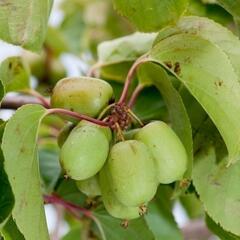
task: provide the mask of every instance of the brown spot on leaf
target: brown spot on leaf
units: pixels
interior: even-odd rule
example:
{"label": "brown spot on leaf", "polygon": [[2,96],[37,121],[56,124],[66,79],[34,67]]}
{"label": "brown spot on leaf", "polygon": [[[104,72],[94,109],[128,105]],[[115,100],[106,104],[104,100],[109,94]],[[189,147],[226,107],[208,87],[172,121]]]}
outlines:
{"label": "brown spot on leaf", "polygon": [[171,62],[172,61],[165,61],[164,64],[170,69],[172,69],[173,65]]}
{"label": "brown spot on leaf", "polygon": [[217,80],[219,81],[215,81],[214,83],[216,87],[221,87],[223,85],[223,81],[221,80]]}
{"label": "brown spot on leaf", "polygon": [[178,76],[181,72],[181,67],[179,62],[176,62],[174,65],[174,71]]}

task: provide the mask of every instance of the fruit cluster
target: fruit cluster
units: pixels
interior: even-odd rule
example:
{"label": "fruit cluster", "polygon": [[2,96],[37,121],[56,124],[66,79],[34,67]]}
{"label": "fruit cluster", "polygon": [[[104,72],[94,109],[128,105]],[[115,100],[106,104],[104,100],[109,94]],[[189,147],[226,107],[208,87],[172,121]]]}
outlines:
{"label": "fruit cluster", "polygon": [[[123,123],[119,124],[120,129],[116,128],[114,124],[121,120],[116,117],[122,115],[127,119],[127,124],[129,124],[129,119],[124,115],[128,114],[126,106],[122,107],[116,104],[114,110],[110,112],[109,116],[102,120],[106,125],[99,125],[93,122],[84,120],[80,121],[77,125],[68,124],[62,131],[59,137],[59,144],[61,147],[60,158],[61,164],[67,176],[77,181],[77,185],[82,192],[92,197],[101,195],[105,207],[110,214],[117,218],[129,220],[136,218],[145,213],[147,204],[154,196],[160,183],[164,184],[168,184],[178,180],[181,180],[186,170],[187,160],[187,155],[184,147],[180,140],[172,129],[165,123],[161,121],[154,121],[149,123],[136,131],[130,140],[119,140],[115,131],[124,131],[125,127]],[[83,77],[85,78],[70,78],[64,79],[58,82],[53,91],[51,101],[51,105],[55,108],[63,108],[92,117],[98,116],[108,105],[113,95],[113,91],[110,85],[102,80]]]}

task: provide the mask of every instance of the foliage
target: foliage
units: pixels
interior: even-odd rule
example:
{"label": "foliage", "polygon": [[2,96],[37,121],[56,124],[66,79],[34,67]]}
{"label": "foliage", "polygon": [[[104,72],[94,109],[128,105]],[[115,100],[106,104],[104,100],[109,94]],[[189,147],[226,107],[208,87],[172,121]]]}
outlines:
{"label": "foliage", "polygon": [[[64,18],[57,26],[48,26],[53,0],[10,0],[0,2],[0,39],[20,47],[24,50],[21,56],[11,56],[0,63],[0,96],[3,113],[5,108],[17,110],[9,120],[0,122],[0,239],[9,240],[35,239],[48,240],[53,236],[48,232],[44,204],[61,205],[61,220],[69,225],[69,232],[62,236],[63,240],[87,239],[98,240],[135,240],[185,239],[173,216],[174,202],[179,201],[191,219],[201,218],[210,231],[222,239],[240,239],[240,193],[238,184],[240,180],[240,130],[239,126],[240,112],[240,39],[240,1],[220,0],[127,0],[63,0],[60,6]],[[69,77],[69,72],[62,59],[66,52],[82,63],[84,76]],[[54,235],[60,235],[57,228]],[[36,81],[32,89],[33,77]],[[161,163],[167,161],[164,168]],[[166,126],[165,131],[159,126]]]}

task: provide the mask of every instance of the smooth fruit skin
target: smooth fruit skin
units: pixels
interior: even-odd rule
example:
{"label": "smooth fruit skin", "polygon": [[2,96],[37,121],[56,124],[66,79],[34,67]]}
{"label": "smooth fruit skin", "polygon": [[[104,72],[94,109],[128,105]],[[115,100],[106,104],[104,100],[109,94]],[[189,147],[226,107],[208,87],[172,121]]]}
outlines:
{"label": "smooth fruit skin", "polygon": [[111,150],[109,155],[108,164],[107,164],[109,169],[112,183],[112,188],[117,199],[124,205],[129,206],[139,207],[150,201],[154,196],[157,190],[157,185],[158,185],[154,163],[154,162],[150,153],[146,146],[141,142],[134,140],[128,140],[126,141],[120,142],[114,145]]}
{"label": "smooth fruit skin", "polygon": [[78,180],[83,180],[89,178],[93,176],[101,169],[105,162],[107,158],[109,150],[109,143],[107,138],[103,132],[98,128],[94,126],[83,126],[74,128],[65,142],[62,147],[60,153],[60,158],[61,164],[67,175],[73,179]]}
{"label": "smooth fruit skin", "polygon": [[102,131],[103,131],[103,132],[107,138],[110,143],[112,139],[112,132],[110,128],[108,127],[101,126],[91,122],[84,120],[83,120],[79,122],[78,127],[86,126],[88,125],[92,126],[96,126],[98,128]]}
{"label": "smooth fruit skin", "polygon": [[110,182],[109,172],[106,165],[101,169],[101,170],[99,174],[99,182],[101,190],[103,203],[106,209],[110,215],[116,218],[124,219],[125,220],[129,220],[137,218],[140,216],[138,207],[129,207],[122,204],[115,196],[111,186],[111,180]]}
{"label": "smooth fruit skin", "polygon": [[142,141],[146,145],[147,145],[151,152],[154,158],[156,164],[157,172],[158,179],[160,183],[167,184],[171,183],[178,180],[182,179],[187,167],[187,154],[185,149],[182,143],[174,131],[165,123],[161,121],[156,121],[151,123],[150,123],[145,126],[136,134],[135,139]]}
{"label": "smooth fruit skin", "polygon": [[106,82],[102,80],[93,78],[85,77],[78,77],[74,78],[67,78],[63,79],[58,82],[53,90],[53,93],[51,99],[51,106],[54,108],[62,108],[66,109],[83,114],[93,117],[95,117],[106,107],[113,95],[113,90],[111,86]]}
{"label": "smooth fruit skin", "polygon": [[101,192],[98,180],[98,178],[96,175],[92,177],[85,180],[77,181],[76,184],[79,190],[85,194],[90,197],[94,197],[102,195],[101,194]]}

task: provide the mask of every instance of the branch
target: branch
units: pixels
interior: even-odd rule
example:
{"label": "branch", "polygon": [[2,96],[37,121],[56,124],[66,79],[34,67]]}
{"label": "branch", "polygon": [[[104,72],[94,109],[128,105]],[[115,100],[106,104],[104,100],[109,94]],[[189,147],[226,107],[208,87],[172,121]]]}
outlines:
{"label": "branch", "polygon": [[120,98],[118,102],[119,104],[123,104],[126,100],[128,93],[128,91],[133,79],[135,76],[137,69],[139,66],[139,65],[143,64],[143,63],[148,61],[147,56],[148,55],[143,55],[135,61],[135,62],[130,69],[126,78],[122,93]]}
{"label": "branch", "polygon": [[1,109],[11,109],[15,110],[24,105],[29,104],[39,104],[43,106],[44,106],[44,103],[38,99],[34,97],[28,96],[19,95],[15,96],[6,96],[2,102],[1,105]]}
{"label": "branch", "polygon": [[44,195],[44,199],[45,203],[50,204],[55,204],[60,205],[62,206],[72,214],[78,219],[81,219],[80,215],[78,215],[78,212],[83,214],[85,216],[89,218],[92,218],[92,212],[88,210],[65,200],[56,195]]}

